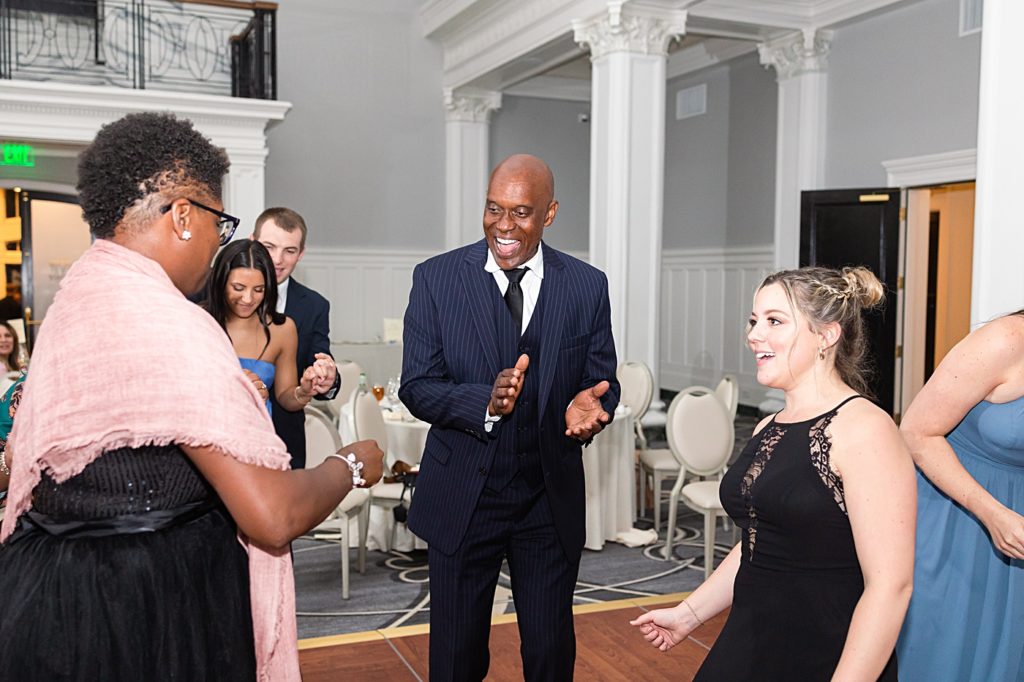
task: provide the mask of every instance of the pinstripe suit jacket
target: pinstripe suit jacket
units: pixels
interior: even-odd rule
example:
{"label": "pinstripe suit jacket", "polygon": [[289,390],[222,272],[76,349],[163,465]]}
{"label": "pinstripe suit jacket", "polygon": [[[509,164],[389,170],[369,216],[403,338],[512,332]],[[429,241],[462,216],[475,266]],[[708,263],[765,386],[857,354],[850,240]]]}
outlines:
{"label": "pinstripe suit jacket", "polygon": [[[410,529],[433,547],[449,554],[457,550],[469,525],[496,452],[500,421],[488,434],[484,428],[484,417],[496,376],[502,370],[496,326],[492,318],[494,277],[484,269],[488,247],[485,240],[440,255],[416,266],[404,326],[404,352],[400,398],[413,414],[431,424],[408,521]],[[578,392],[607,379],[612,386],[602,399],[605,410],[612,415],[619,397],[606,275],[590,265],[544,245],[542,345],[532,358],[525,380],[538,382],[538,423],[541,460],[547,494],[561,543],[570,558],[581,553],[585,534],[584,478],[579,441],[565,436],[565,409]]]}

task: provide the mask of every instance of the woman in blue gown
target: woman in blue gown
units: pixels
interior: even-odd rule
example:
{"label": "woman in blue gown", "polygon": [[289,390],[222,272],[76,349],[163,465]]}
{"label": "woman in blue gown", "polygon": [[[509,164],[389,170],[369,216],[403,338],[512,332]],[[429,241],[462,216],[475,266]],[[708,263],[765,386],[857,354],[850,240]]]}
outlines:
{"label": "woman in blue gown", "polygon": [[994,320],[977,330],[951,350],[909,408],[900,427],[918,468],[918,526],[913,596],[898,644],[901,680],[937,682],[1024,682],[1024,435],[1024,315],[1024,311]]}
{"label": "woman in blue gown", "polygon": [[266,402],[268,413],[272,410],[268,392],[273,391],[279,406],[290,411],[301,411],[312,398],[316,369],[312,366],[305,370],[301,378],[296,375],[297,332],[294,321],[277,311],[277,284],[272,260],[264,245],[251,239],[228,243],[215,259],[210,282],[210,297],[205,307],[227,332],[241,364]]}

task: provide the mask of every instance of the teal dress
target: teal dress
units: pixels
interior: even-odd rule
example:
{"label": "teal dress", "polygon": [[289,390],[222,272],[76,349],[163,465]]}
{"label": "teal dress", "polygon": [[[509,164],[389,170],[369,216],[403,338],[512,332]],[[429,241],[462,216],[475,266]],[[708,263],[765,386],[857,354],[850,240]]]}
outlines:
{"label": "teal dress", "polygon": [[[263,382],[267,386],[268,392],[272,391],[275,375],[275,365],[269,362],[263,360],[246,358],[238,358],[242,367],[251,371],[257,375]],[[268,398],[265,403],[268,414],[272,414],[272,408],[270,399]]]}
{"label": "teal dress", "polygon": [[[897,647],[900,679],[909,682],[1024,682],[1024,561],[1011,559],[995,548],[984,526],[975,517],[945,495],[918,472],[918,517],[913,594]],[[972,477],[1001,503],[1018,513],[1024,513],[1024,397],[1000,405],[984,401],[976,405],[946,438],[958,457]]]}

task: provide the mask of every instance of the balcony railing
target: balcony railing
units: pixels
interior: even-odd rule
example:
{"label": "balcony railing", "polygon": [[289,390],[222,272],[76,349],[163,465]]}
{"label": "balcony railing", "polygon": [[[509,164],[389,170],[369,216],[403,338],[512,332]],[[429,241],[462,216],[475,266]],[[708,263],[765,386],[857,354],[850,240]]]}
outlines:
{"label": "balcony railing", "polygon": [[117,86],[130,88],[169,90],[270,99],[276,99],[276,3],[227,0],[176,2],[169,0],[0,0],[0,78]]}

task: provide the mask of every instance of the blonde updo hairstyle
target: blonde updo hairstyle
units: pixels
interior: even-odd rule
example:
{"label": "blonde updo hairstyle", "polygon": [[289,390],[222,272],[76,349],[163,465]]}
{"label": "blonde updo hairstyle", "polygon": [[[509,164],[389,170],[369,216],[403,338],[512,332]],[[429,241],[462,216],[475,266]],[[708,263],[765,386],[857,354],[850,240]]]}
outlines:
{"label": "blonde updo hairstyle", "polygon": [[769,275],[757,289],[773,284],[779,284],[785,292],[791,306],[807,320],[813,332],[818,333],[826,324],[837,323],[841,331],[840,338],[828,352],[833,354],[835,367],[842,380],[861,395],[873,397],[867,383],[871,372],[866,360],[867,342],[864,335],[863,311],[878,307],[884,300],[884,287],[875,274],[865,267],[845,267],[840,270],[821,267],[806,267],[798,269],[782,271]]}

